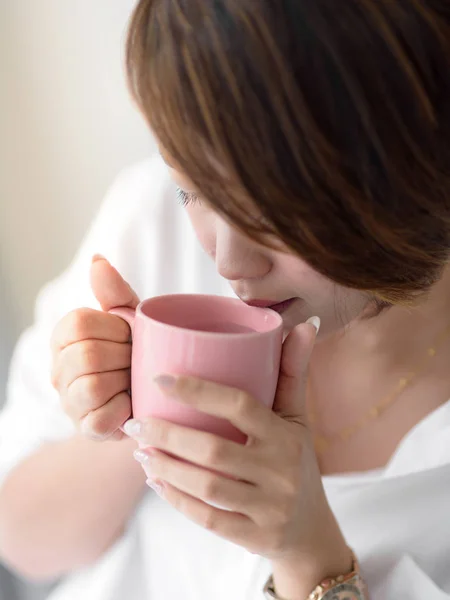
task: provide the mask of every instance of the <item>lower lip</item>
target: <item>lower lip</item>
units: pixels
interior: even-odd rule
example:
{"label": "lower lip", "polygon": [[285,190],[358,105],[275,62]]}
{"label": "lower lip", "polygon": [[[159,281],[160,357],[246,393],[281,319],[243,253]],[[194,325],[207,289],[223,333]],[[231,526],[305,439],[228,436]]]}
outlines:
{"label": "lower lip", "polygon": [[287,300],[283,302],[270,306],[269,308],[279,313],[285,312],[294,302],[296,302],[297,298],[292,298],[294,299]]}

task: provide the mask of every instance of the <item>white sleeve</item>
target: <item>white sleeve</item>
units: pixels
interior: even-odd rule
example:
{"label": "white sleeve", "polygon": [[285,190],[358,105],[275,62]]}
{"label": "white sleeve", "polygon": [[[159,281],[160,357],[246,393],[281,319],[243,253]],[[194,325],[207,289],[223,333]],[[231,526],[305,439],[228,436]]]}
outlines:
{"label": "white sleeve", "polygon": [[123,173],[113,185],[104,202],[95,221],[71,266],[59,277],[44,288],[38,297],[35,310],[35,324],[23,334],[14,352],[7,389],[6,404],[0,415],[0,484],[14,466],[37,449],[43,442],[64,439],[74,434],[75,428],[61,410],[58,397],[50,382],[51,355],[50,350],[50,337],[55,324],[68,312],[82,306],[99,308],[90,288],[89,274],[92,255],[96,253],[104,254],[139,293],[159,293],[158,273],[150,274],[144,259],[152,255],[159,255],[155,248],[162,243],[160,221],[165,215],[161,207],[161,195],[167,187],[167,178],[159,160],[152,159]]}
{"label": "white sleeve", "polygon": [[369,595],[372,600],[450,600],[450,593],[443,591],[417,564],[410,555],[405,555],[394,567],[380,585],[375,589],[371,589]]}

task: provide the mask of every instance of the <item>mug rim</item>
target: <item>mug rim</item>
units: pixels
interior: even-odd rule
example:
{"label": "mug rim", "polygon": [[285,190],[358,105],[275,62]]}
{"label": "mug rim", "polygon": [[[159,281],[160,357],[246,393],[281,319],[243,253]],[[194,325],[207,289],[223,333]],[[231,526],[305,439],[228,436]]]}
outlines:
{"label": "mug rim", "polygon": [[[236,339],[242,337],[248,339],[272,336],[283,330],[283,320],[280,314],[270,308],[250,306],[238,298],[211,294],[183,293],[174,293],[170,294],[162,294],[148,298],[140,302],[136,309],[136,316],[149,321],[158,326],[184,332],[194,333],[198,336],[212,338],[216,339],[222,337],[229,339],[232,338]],[[148,315],[143,311],[144,307],[152,302],[166,298],[173,298],[175,297],[196,298],[217,300],[227,302],[231,302],[239,306],[243,305],[250,310],[259,312],[263,311],[272,318],[275,317],[278,322],[276,326],[266,331],[232,332],[216,332],[199,330],[166,323]]]}

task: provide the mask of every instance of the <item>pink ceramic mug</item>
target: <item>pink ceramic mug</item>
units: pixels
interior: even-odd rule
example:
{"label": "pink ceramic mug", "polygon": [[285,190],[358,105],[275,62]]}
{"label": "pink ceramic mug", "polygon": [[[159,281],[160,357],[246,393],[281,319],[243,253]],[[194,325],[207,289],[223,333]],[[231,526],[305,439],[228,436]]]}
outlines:
{"label": "pink ceramic mug", "polygon": [[154,377],[160,374],[189,375],[243,390],[268,407],[272,408],[278,380],[282,346],[283,325],[280,315],[269,309],[251,307],[237,299],[216,296],[179,294],[155,297],[144,301],[134,310],[127,308],[114,308],[110,312],[124,319],[131,326],[133,343],[132,358],[132,406],[134,419],[151,416],[215,434],[239,443],[245,443],[247,437],[228,421],[205,414],[165,396],[154,382]]}

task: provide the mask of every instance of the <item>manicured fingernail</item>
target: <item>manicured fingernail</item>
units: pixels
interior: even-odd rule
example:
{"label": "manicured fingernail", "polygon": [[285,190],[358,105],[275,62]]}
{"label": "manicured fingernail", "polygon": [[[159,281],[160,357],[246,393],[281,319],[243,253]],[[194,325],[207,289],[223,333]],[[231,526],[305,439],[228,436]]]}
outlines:
{"label": "manicured fingernail", "polygon": [[316,331],[316,335],[319,331],[321,323],[321,319],[317,316],[313,316],[315,317],[312,317],[306,321],[307,324],[311,324],[315,327]]}
{"label": "manicured fingernail", "polygon": [[130,437],[140,436],[139,435],[142,430],[142,424],[139,420],[135,419],[130,419],[124,424],[123,428],[125,433]]}
{"label": "manicured fingernail", "polygon": [[149,455],[145,452],[142,450],[137,449],[139,450],[135,450],[133,454],[136,461],[143,465],[148,463],[149,461]]}
{"label": "manicured fingernail", "polygon": [[176,384],[177,380],[177,378],[171,375],[167,375],[163,374],[165,375],[158,375],[158,376],[154,378],[154,382],[161,388],[164,390],[169,390],[173,388]]}
{"label": "manicured fingernail", "polygon": [[99,254],[94,254],[92,258],[92,263],[94,263],[101,260],[107,260],[103,255]]}
{"label": "manicured fingernail", "polygon": [[148,487],[149,487],[155,491],[160,497],[164,497],[164,490],[163,486],[150,479],[147,479],[146,483]]}

